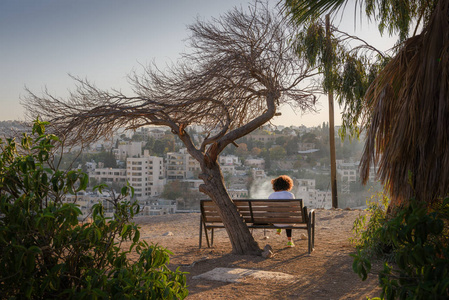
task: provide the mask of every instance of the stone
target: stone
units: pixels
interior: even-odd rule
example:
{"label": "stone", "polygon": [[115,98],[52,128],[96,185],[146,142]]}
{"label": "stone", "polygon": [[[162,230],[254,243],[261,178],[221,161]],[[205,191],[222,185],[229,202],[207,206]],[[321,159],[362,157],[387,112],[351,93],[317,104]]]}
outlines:
{"label": "stone", "polygon": [[199,275],[193,277],[193,279],[201,279],[212,280],[231,283],[241,282],[245,277],[251,277],[257,280],[261,280],[265,281],[269,280],[278,281],[280,280],[285,281],[291,281],[293,282],[297,280],[295,276],[284,273],[278,272],[274,272],[258,270],[251,269],[229,268],[215,268],[215,269]]}
{"label": "stone", "polygon": [[167,232],[161,235],[164,236],[173,236],[174,234],[173,233],[169,231],[170,232]]}
{"label": "stone", "polygon": [[275,255],[273,251],[272,252],[272,248],[268,243],[264,248],[263,252],[262,253],[262,257],[267,258],[273,258]]}

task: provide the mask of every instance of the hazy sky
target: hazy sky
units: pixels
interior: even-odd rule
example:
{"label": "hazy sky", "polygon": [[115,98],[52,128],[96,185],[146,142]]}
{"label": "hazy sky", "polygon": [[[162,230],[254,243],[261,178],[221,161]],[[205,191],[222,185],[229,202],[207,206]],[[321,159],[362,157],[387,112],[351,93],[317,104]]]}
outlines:
{"label": "hazy sky", "polygon": [[[101,88],[115,88],[129,91],[126,75],[155,60],[161,66],[167,61],[177,61],[180,53],[186,50],[184,39],[188,37],[187,25],[193,23],[197,17],[208,19],[218,16],[235,6],[247,7],[249,1],[237,0],[67,0],[0,0],[0,120],[23,119],[23,110],[19,102],[20,97],[25,95],[24,86],[39,94],[45,88],[57,96],[66,96],[68,90],[74,88],[74,83],[67,74],[87,78]],[[327,98],[323,98],[317,106],[321,113],[304,115],[296,114],[289,108],[283,108],[281,117],[275,118],[274,123],[280,125],[299,125],[314,126],[328,120]],[[384,50],[392,46],[392,39],[379,38],[375,24],[357,23],[355,34],[363,37]],[[354,18],[350,17],[338,21],[342,30],[354,32]],[[340,124],[338,106],[336,105],[336,125]],[[274,4],[279,1],[271,0]]]}

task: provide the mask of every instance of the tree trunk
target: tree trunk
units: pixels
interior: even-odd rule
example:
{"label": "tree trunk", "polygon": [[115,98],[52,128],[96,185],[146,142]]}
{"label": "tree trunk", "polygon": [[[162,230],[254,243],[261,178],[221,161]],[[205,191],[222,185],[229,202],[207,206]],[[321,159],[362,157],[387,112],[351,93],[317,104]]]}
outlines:
{"label": "tree trunk", "polygon": [[261,250],[240,215],[235,205],[231,199],[224,185],[224,181],[222,173],[218,164],[213,162],[212,164],[204,168],[200,177],[205,182],[200,187],[200,191],[208,195],[214,202],[217,206],[224,225],[232,245],[232,251],[234,254],[247,255],[261,255]]}

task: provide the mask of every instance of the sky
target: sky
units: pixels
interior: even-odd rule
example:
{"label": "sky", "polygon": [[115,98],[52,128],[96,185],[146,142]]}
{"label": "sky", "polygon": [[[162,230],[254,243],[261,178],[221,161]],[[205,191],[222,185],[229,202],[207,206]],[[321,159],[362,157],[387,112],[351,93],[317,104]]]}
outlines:
{"label": "sky", "polygon": [[[185,40],[188,36],[187,25],[194,23],[197,17],[206,20],[217,17],[236,6],[246,8],[251,1],[239,0],[65,0],[1,0],[0,8],[0,120],[23,120],[24,112],[19,100],[26,95],[25,86],[38,95],[45,89],[56,96],[65,97],[70,89],[75,89],[74,82],[68,74],[87,79],[104,89],[115,88],[125,92],[130,91],[126,76],[134,70],[138,71],[145,65],[155,62],[160,65],[179,59],[182,52],[188,51]],[[394,38],[380,37],[375,24],[355,21],[353,15],[346,15],[333,21],[340,29],[362,37],[380,49],[385,50],[393,46]],[[317,126],[329,120],[327,97],[321,97],[317,105],[317,113],[302,114],[294,111],[289,107],[282,107],[282,115],[273,120],[274,125]],[[341,124],[340,109],[335,103],[335,125]],[[270,0],[272,4],[279,0]]]}

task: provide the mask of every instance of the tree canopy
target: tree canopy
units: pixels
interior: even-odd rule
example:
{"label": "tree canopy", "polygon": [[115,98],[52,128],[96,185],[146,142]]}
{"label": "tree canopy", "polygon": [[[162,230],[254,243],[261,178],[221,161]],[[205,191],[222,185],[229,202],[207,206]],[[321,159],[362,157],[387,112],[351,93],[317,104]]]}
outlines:
{"label": "tree canopy", "polygon": [[[155,245],[149,245],[145,240],[141,240],[139,226],[130,220],[140,211],[138,203],[128,201],[133,194],[133,189],[125,185],[119,194],[111,194],[111,198],[103,198],[113,206],[113,218],[107,217],[102,202],[94,204],[89,210],[85,206],[82,211],[79,199],[69,200],[66,195],[74,195],[87,189],[88,175],[78,170],[63,171],[57,168],[58,163],[54,161],[54,144],[62,142],[57,136],[45,133],[45,123],[36,120],[30,134],[24,133],[21,139],[0,140],[0,289],[2,299],[184,299],[188,294],[185,275],[178,270],[172,271],[168,268],[170,251]],[[135,260],[129,257],[130,252],[136,254]]]}

